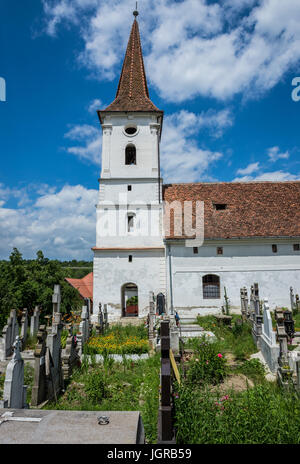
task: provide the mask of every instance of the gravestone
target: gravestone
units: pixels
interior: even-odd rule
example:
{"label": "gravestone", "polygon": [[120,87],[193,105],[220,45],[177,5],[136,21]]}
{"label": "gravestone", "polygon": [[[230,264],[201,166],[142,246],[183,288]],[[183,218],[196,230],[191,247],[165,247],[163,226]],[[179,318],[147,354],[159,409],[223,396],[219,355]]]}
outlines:
{"label": "gravestone", "polygon": [[248,300],[247,291],[246,287],[242,287],[244,288],[240,289],[241,305],[242,320],[245,322],[247,320],[248,314]]}
{"label": "gravestone", "polygon": [[84,346],[89,338],[90,334],[90,325],[88,311],[86,306],[83,306],[82,309],[81,317],[81,321],[79,327],[78,340],[79,352],[79,356],[81,356],[82,355]]}
{"label": "gravestone", "polygon": [[21,343],[22,351],[25,350],[27,339],[28,320],[28,310],[25,308],[22,313],[21,326]]}
{"label": "gravestone", "polygon": [[35,348],[34,355],[35,360],[34,373],[34,384],[32,390],[32,395],[31,404],[36,407],[47,399],[47,383],[46,374],[45,359],[47,346],[46,345],[46,337],[47,339],[46,326],[41,324],[37,333],[37,337],[38,341]]}
{"label": "gravestone", "polygon": [[156,311],[158,315],[166,314],[165,313],[165,297],[163,293],[159,293],[157,296],[156,300],[157,304],[157,311]]}
{"label": "gravestone", "polygon": [[254,284],[251,288],[252,304],[253,311],[252,312],[252,336],[254,341],[259,348],[260,346],[260,339],[262,331],[263,317],[260,313],[259,289],[258,285],[259,284],[255,283]]}
{"label": "gravestone", "polygon": [[3,361],[10,357],[13,353],[14,349],[13,350],[13,345],[16,339],[19,334],[19,328],[17,320],[16,311],[14,308],[10,313],[10,315],[7,320],[7,324],[4,327],[2,332],[1,347],[0,353],[1,355],[1,360]]}
{"label": "gravestone", "polygon": [[37,305],[34,310],[32,317],[31,315],[30,330],[30,335],[33,337],[37,334],[39,326],[39,323],[40,309]]}
{"label": "gravestone", "polygon": [[154,294],[151,290],[149,293],[149,306],[148,325],[148,334],[149,342],[152,348],[154,348],[156,343],[155,340],[154,328],[155,322],[155,309],[154,298]]}
{"label": "gravestone", "polygon": [[279,353],[278,362],[279,366],[277,372],[277,380],[280,385],[286,388],[289,388],[293,373],[291,369],[290,369],[288,353],[288,346],[287,344],[288,336],[285,329],[284,320],[284,312],[280,309],[275,309],[275,317],[277,325],[276,327],[277,335],[277,340],[279,344]]}
{"label": "gravestone", "polygon": [[12,358],[7,366],[5,379],[4,386],[4,394],[3,392],[4,403],[8,408],[21,409],[26,408],[26,398],[27,388],[24,384],[24,362],[22,358],[20,353],[21,347],[21,341],[18,335],[14,344],[14,353]]}
{"label": "gravestone", "polygon": [[80,358],[78,352],[76,340],[76,336],[73,336],[73,330],[71,325],[69,328],[69,335],[66,342],[66,347],[62,351],[62,365],[63,375],[64,381],[68,380],[71,377],[73,368],[80,365]]}
{"label": "gravestone", "polygon": [[61,322],[61,313],[54,313],[53,319],[53,323],[51,328],[51,332],[47,336],[47,341],[46,362],[46,373],[48,380],[48,398],[55,398],[63,387],[63,376],[62,372],[61,351],[61,333],[63,328],[63,324]]}
{"label": "gravestone", "polygon": [[291,310],[293,314],[295,314],[297,309],[296,304],[294,293],[293,291],[293,287],[290,287],[290,294]]}
{"label": "gravestone", "polygon": [[270,369],[274,374],[278,368],[279,346],[276,342],[276,335],[274,331],[273,332],[272,320],[268,301],[269,300],[265,299],[263,309],[263,320],[262,331],[260,339],[260,347],[262,354]]}
{"label": "gravestone", "polygon": [[109,325],[108,321],[108,317],[107,304],[104,304],[103,316],[104,328],[105,332],[108,329]]}
{"label": "gravestone", "polygon": [[54,292],[52,296],[53,312],[53,317],[55,313],[60,313],[61,299],[61,290],[60,285],[54,285]]}
{"label": "gravestone", "polygon": [[102,309],[102,305],[103,304],[99,303],[99,309],[97,317],[96,330],[97,335],[102,335],[104,331],[104,322]]}

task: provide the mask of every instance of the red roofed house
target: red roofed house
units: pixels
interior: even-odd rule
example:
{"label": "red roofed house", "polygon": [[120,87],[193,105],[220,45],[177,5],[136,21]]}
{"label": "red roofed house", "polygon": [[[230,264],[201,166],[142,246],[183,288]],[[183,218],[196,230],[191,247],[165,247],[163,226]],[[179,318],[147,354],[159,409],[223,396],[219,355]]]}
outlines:
{"label": "red roofed house", "polygon": [[[160,142],[163,124],[163,113],[150,100],[143,60],[136,12],[130,35],[115,100],[105,109],[98,113],[103,132],[102,163],[97,210],[97,222],[96,245],[94,249],[93,297],[95,314],[100,302],[108,305],[109,320],[116,320],[129,315],[146,316],[149,306],[149,292],[164,294],[168,311],[178,310],[180,315],[187,316],[219,309],[223,303],[224,286],[233,306],[240,307],[240,288],[245,286],[249,288],[256,281],[259,285],[261,298],[268,298],[271,308],[277,305],[289,306],[289,287],[293,286],[300,291],[300,182],[196,183],[163,185],[160,170]],[[82,295],[92,291],[91,274],[89,274],[89,285],[78,283]],[[76,279],[68,279],[73,286]]]}
{"label": "red roofed house", "polygon": [[89,307],[92,311],[93,303],[93,272],[91,272],[81,279],[77,279],[67,278],[65,279],[70,285],[78,290],[80,295],[83,300],[90,300],[90,305]]}

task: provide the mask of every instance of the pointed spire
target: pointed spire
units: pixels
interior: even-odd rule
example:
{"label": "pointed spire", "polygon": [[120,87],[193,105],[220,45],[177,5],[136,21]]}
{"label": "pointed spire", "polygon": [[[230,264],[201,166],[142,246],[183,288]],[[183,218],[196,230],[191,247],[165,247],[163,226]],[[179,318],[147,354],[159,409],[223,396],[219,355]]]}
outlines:
{"label": "pointed spire", "polygon": [[145,71],[142,52],[139,30],[138,23],[136,19],[138,12],[134,11],[135,18],[132,27],[126,52],[115,100],[103,111],[160,111],[150,100],[149,95]]}

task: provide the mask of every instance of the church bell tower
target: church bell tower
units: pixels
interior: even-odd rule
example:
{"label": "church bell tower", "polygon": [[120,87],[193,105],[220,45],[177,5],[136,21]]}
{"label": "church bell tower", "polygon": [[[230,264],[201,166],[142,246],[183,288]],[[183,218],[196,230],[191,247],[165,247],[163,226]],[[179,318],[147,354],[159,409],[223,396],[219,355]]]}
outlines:
{"label": "church bell tower", "polygon": [[137,15],[135,10],[133,24],[131,30],[115,100],[105,109],[98,112],[103,132],[101,175],[99,181],[99,197],[97,207],[96,245],[93,249],[94,253],[94,312],[97,312],[98,303],[108,304],[110,320],[117,320],[121,317],[130,317],[128,301],[138,301],[134,317],[142,317],[147,314],[149,303],[149,291],[165,293],[165,250],[162,233],[162,180],[160,174],[160,143],[163,114],[150,100],[143,59]]}

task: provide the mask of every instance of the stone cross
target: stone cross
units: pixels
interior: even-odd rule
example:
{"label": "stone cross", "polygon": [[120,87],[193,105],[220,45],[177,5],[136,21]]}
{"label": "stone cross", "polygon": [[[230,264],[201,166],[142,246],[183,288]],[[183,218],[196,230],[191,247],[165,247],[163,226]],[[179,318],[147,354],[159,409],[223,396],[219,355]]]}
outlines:
{"label": "stone cross", "polygon": [[290,287],[290,293],[291,309],[294,314],[295,308],[295,298],[293,290],[293,287]]}
{"label": "stone cross", "polygon": [[28,320],[28,310],[25,308],[22,313],[21,326],[21,335],[22,351],[25,349],[26,345],[27,338]]}
{"label": "stone cross", "polygon": [[99,309],[97,317],[96,331],[97,335],[99,335],[103,334],[103,328],[104,324],[103,319],[102,305],[103,304],[99,303]]}
{"label": "stone cross", "polygon": [[74,337],[71,331],[72,329],[71,327],[66,343],[66,347],[62,351],[62,365],[64,382],[70,378],[73,368],[75,365],[79,365],[80,359],[76,345],[75,340],[75,335]]}
{"label": "stone cross", "polygon": [[248,298],[247,291],[246,287],[244,287],[240,289],[241,305],[242,320],[245,321],[246,321],[248,313]]}
{"label": "stone cross", "polygon": [[104,319],[104,330],[107,330],[108,328],[108,317],[107,304],[104,304],[104,309],[103,313]]}
{"label": "stone cross", "polygon": [[4,327],[2,333],[1,360],[5,360],[13,354],[13,345],[17,336],[19,335],[19,328],[17,320],[16,311],[14,308],[10,313],[10,315],[7,320],[7,324]]}
{"label": "stone cross", "polygon": [[47,339],[46,326],[41,324],[37,333],[37,337],[38,341],[35,348],[34,355],[35,362],[34,371],[34,384],[32,390],[32,397],[31,402],[32,406],[37,406],[41,403],[46,400],[47,396],[47,385],[45,365],[46,345],[46,337]]}
{"label": "stone cross", "polygon": [[27,388],[24,384],[24,362],[22,358],[20,353],[21,347],[21,341],[18,335],[14,344],[14,352],[13,356],[11,360],[7,365],[6,374],[4,385],[4,391],[3,396],[4,400],[4,404],[6,403],[8,408],[15,409],[22,409],[26,407],[26,398]]}
{"label": "stone cross", "polygon": [[48,350],[46,352],[46,372],[47,378],[52,382],[48,381],[49,398],[56,398],[56,396],[60,391],[63,387],[63,378],[61,356],[61,334],[63,327],[61,320],[62,316],[60,312],[55,312],[53,315],[53,323],[51,329],[47,336],[47,346]]}
{"label": "stone cross", "polygon": [[39,306],[36,306],[33,314],[31,317],[30,328],[30,334],[32,337],[36,335],[38,331],[39,323],[40,310]]}
{"label": "stone cross", "polygon": [[61,297],[61,290],[60,285],[54,285],[54,292],[52,296],[53,310],[53,315],[56,313],[60,313]]}

